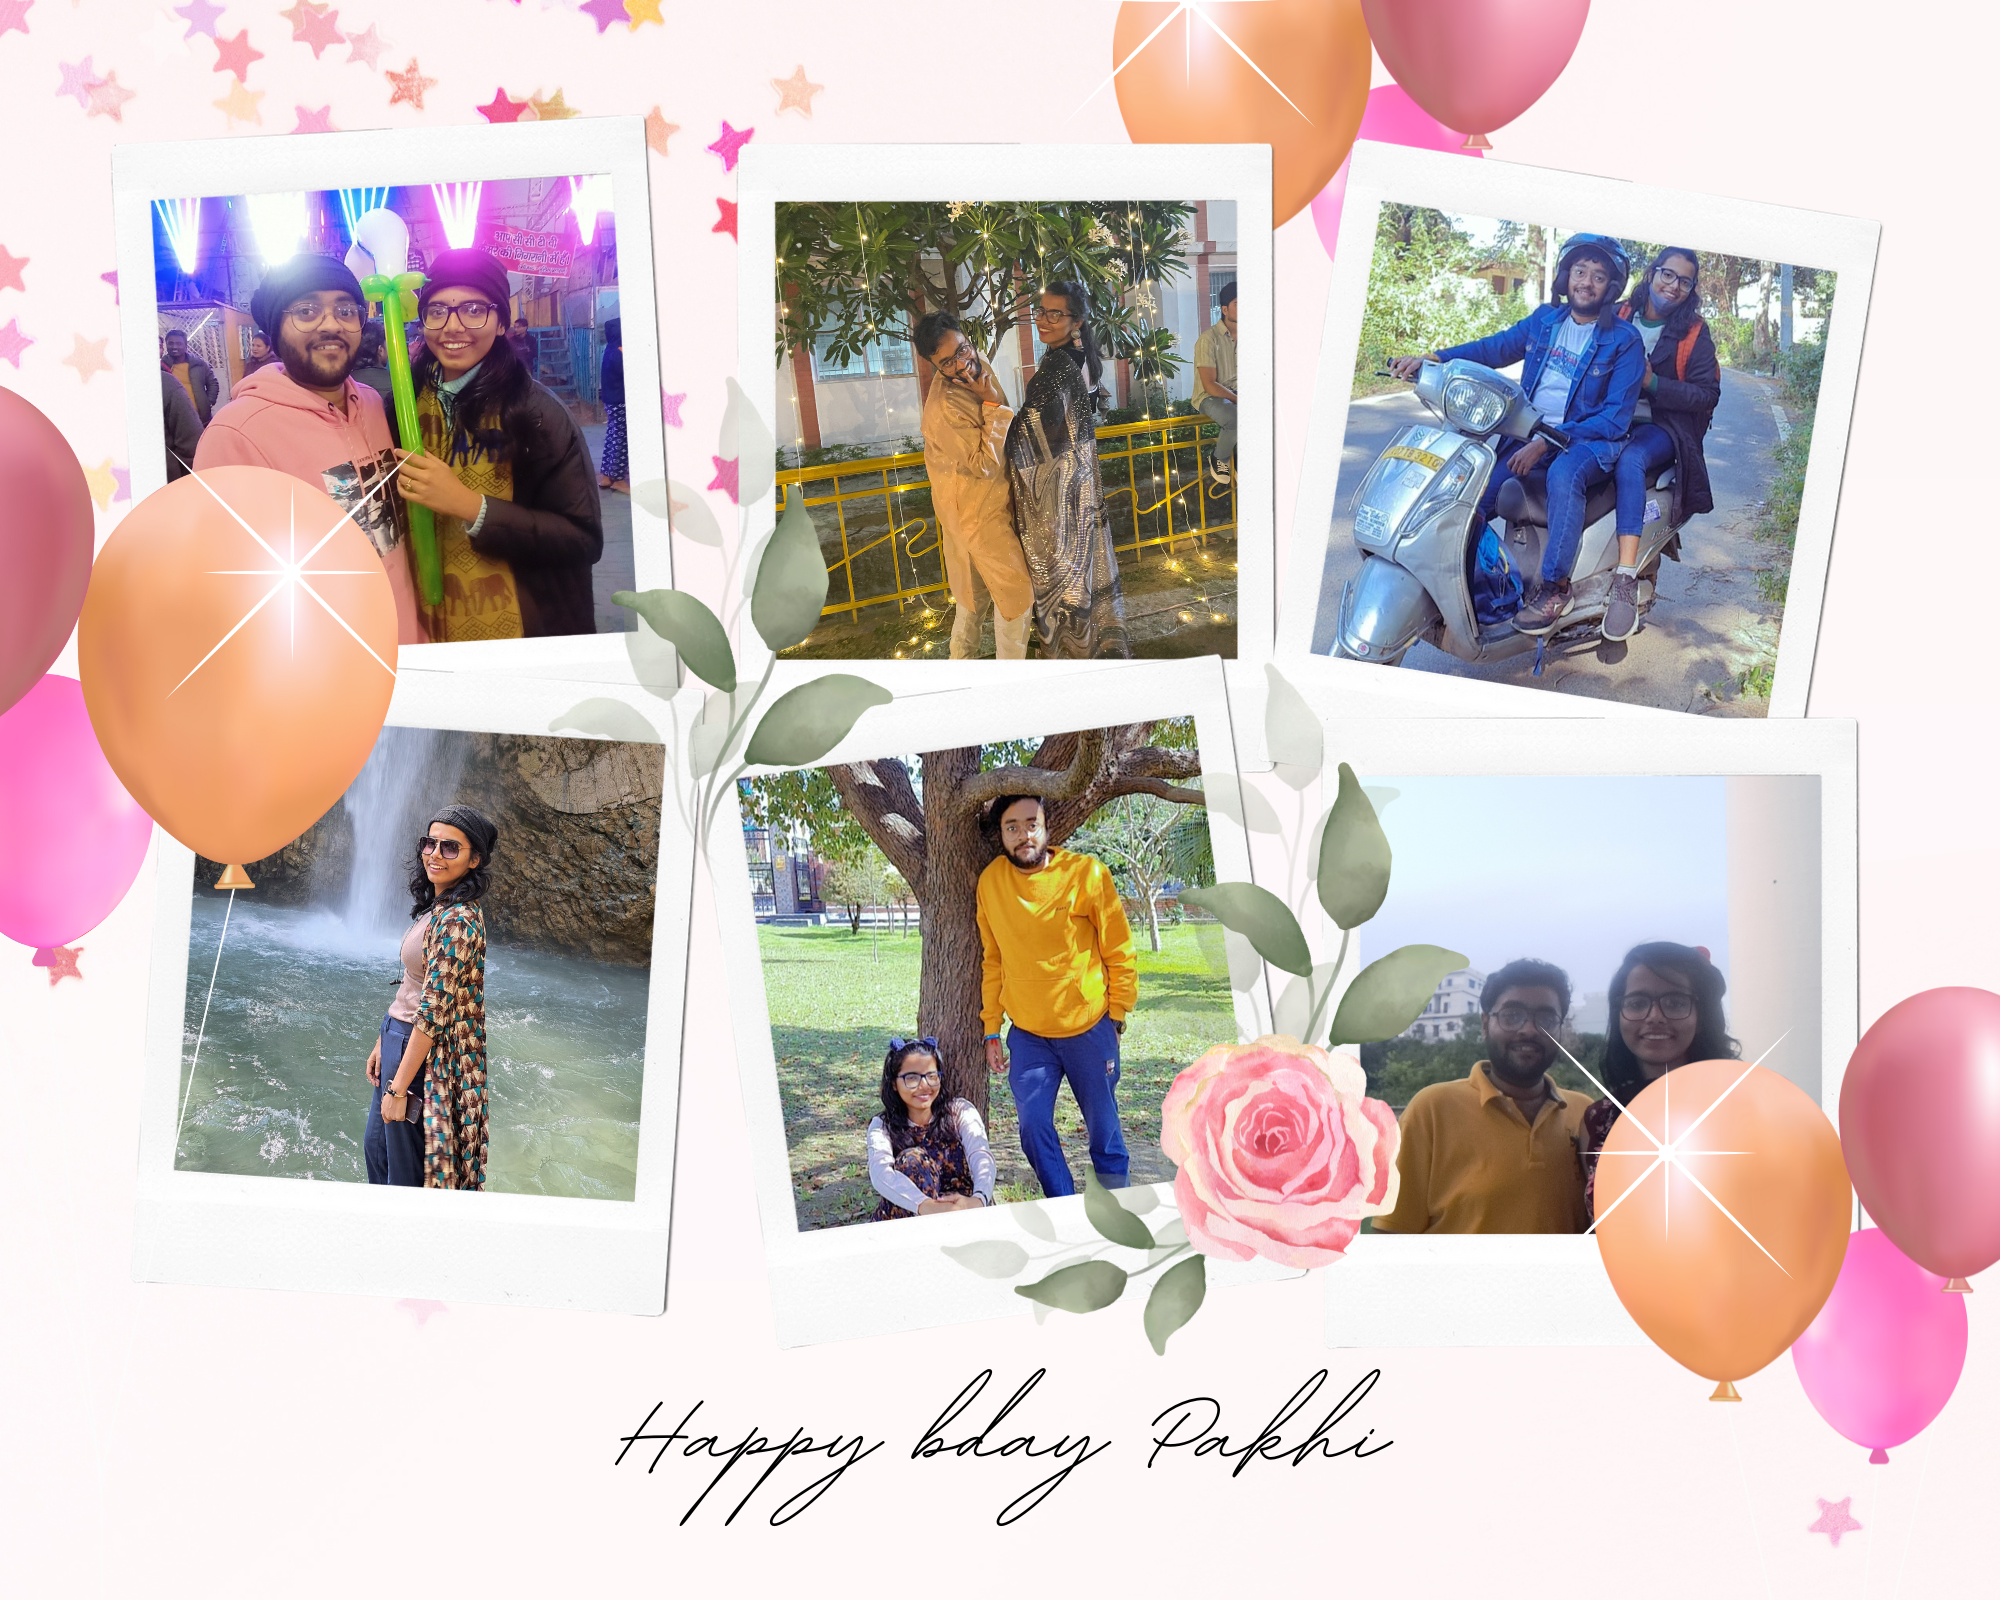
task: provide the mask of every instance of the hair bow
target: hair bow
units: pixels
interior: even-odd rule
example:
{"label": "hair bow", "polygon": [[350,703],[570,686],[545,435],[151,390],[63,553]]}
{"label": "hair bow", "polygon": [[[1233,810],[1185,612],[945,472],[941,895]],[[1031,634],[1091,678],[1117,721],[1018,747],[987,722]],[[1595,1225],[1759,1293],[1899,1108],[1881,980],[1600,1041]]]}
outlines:
{"label": "hair bow", "polygon": [[911,1047],[922,1046],[934,1052],[938,1047],[938,1041],[935,1036],[927,1035],[910,1039],[893,1036],[889,1042],[890,1053],[899,1052]]}

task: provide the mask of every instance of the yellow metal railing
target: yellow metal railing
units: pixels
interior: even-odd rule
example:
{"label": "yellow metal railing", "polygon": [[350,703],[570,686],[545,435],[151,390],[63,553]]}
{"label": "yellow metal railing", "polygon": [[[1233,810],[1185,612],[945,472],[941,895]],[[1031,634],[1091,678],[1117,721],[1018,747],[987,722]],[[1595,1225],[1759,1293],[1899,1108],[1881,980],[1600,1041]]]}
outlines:
{"label": "yellow metal railing", "polygon": [[[923,453],[919,450],[890,456],[830,462],[777,473],[779,501],[797,485],[827,545],[826,513],[830,507],[839,543],[838,559],[829,552],[830,591],[823,615],[856,618],[865,606],[895,602],[899,611],[947,588],[935,525],[931,511]],[[1140,560],[1146,550],[1165,546],[1170,558],[1178,544],[1192,541],[1205,550],[1210,536],[1235,529],[1234,488],[1225,497],[1211,494],[1201,475],[1200,444],[1204,430],[1214,426],[1205,416],[1196,415],[1102,426],[1097,431],[1100,464],[1116,554]]]}

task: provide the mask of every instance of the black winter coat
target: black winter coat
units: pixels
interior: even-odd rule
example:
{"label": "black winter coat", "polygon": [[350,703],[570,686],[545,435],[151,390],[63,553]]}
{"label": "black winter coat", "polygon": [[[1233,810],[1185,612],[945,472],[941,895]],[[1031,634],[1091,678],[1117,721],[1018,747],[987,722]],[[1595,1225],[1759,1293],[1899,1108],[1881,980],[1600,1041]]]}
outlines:
{"label": "black winter coat", "polygon": [[[1702,445],[1720,397],[1720,365],[1706,319],[1695,319],[1682,370],[1681,341],[1670,341],[1664,329],[1649,360],[1657,385],[1648,395],[1654,423],[1671,437],[1675,451],[1675,475],[1672,490],[1671,519],[1675,526],[1714,508],[1712,489]],[[1630,317],[1629,305],[1620,314]]]}

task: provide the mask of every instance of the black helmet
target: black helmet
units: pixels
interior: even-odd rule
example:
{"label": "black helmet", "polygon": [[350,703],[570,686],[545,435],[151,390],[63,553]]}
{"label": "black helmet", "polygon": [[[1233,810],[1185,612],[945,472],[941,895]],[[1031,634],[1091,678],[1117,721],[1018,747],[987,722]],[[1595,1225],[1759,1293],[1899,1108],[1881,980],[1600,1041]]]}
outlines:
{"label": "black helmet", "polygon": [[1552,295],[1554,299],[1566,299],[1569,272],[1577,255],[1594,254],[1603,258],[1611,271],[1604,299],[1605,306],[1614,304],[1622,298],[1630,276],[1630,262],[1627,252],[1617,240],[1600,234],[1582,233],[1573,236],[1565,243],[1557,265]]}

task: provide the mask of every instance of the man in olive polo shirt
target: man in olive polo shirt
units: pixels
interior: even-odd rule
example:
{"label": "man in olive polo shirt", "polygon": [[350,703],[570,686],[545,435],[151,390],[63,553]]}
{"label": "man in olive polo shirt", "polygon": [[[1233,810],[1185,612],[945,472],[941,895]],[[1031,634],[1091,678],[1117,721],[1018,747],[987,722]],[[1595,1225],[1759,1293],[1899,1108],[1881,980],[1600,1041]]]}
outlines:
{"label": "man in olive polo shirt", "polygon": [[1559,1051],[1554,1037],[1568,1013],[1572,991],[1566,973],[1550,963],[1523,958],[1488,976],[1482,992],[1482,1030],[1490,1059],[1475,1063],[1466,1079],[1427,1086],[1415,1095],[1401,1117],[1399,1200],[1392,1214],[1374,1221],[1376,1230],[1398,1233],[1578,1233],[1589,1225],[1576,1138],[1591,1096],[1557,1087],[1547,1074]]}

